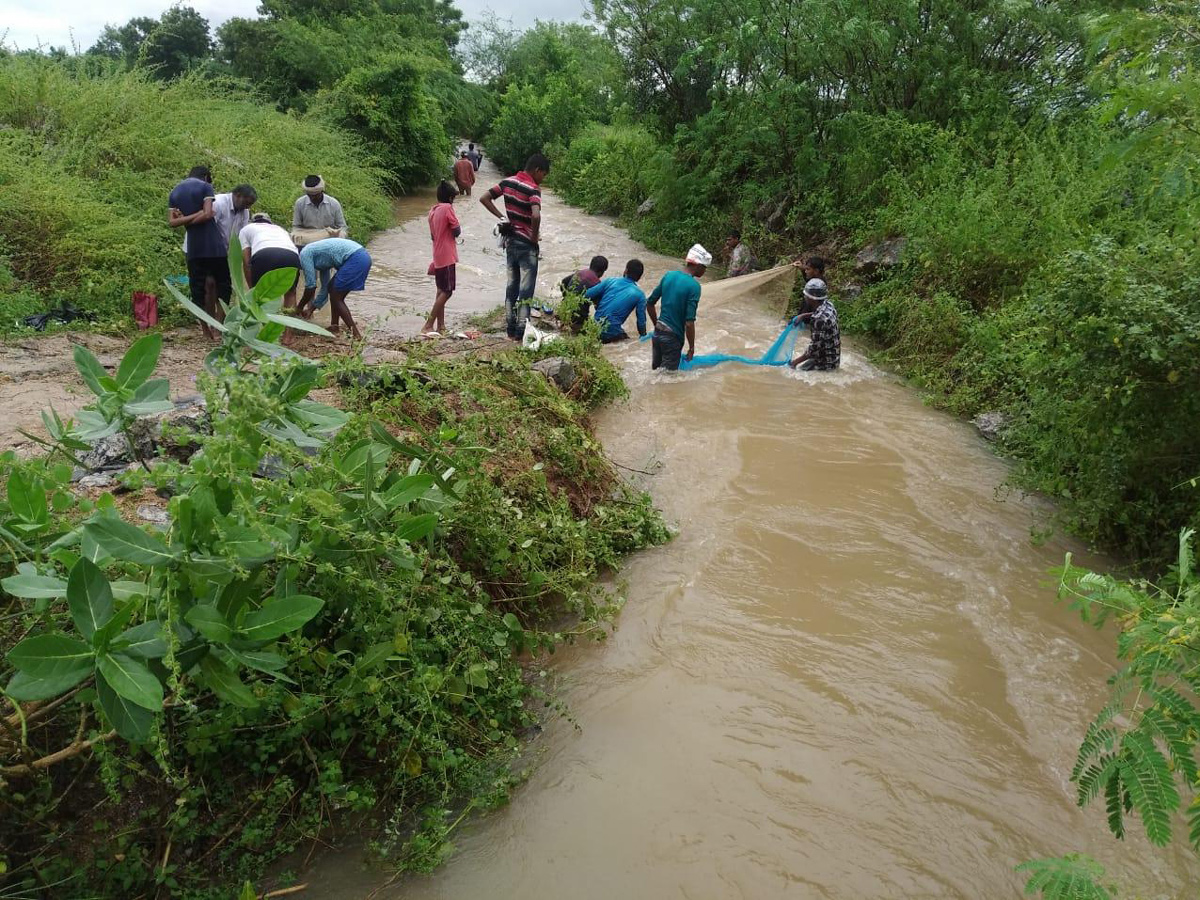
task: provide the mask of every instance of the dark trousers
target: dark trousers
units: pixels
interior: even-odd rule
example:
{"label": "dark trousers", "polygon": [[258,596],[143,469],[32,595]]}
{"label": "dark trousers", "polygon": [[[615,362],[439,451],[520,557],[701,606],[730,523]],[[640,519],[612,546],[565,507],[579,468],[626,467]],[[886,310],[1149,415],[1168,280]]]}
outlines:
{"label": "dark trousers", "polygon": [[683,338],[661,324],[656,326],[652,338],[652,369],[664,368],[671,372],[678,369],[681,361],[683,345]]}
{"label": "dark trousers", "polygon": [[529,240],[515,236],[508,239],[506,250],[508,276],[505,301],[507,334],[511,338],[522,339],[529,315],[530,301],[535,294],[539,257],[538,250]]}
{"label": "dark trousers", "polygon": [[189,289],[192,302],[205,309],[205,281],[210,277],[215,280],[217,297],[228,304],[232,294],[232,283],[227,257],[200,257],[187,259],[187,265],[189,280]]}

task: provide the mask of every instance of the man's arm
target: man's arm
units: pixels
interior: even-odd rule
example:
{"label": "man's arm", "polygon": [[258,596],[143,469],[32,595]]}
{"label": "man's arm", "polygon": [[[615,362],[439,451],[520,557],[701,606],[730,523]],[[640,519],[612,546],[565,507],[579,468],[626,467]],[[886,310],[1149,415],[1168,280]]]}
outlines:
{"label": "man's arm", "polygon": [[170,227],[177,227],[193,225],[212,220],[214,216],[212,196],[204,199],[204,205],[198,212],[188,215],[183,215],[179,209],[169,208],[168,220]]}
{"label": "man's arm", "polygon": [[501,196],[495,186],[480,196],[480,203],[493,215],[499,219],[504,219],[503,214],[499,211],[494,202],[496,197]]}
{"label": "man's arm", "polygon": [[294,203],[293,210],[293,229],[298,229],[302,228],[301,204],[305,198],[300,198]]}
{"label": "man's arm", "polygon": [[348,228],[343,209],[339,200],[334,207],[334,223],[333,227],[344,236],[348,233]]}
{"label": "man's arm", "polygon": [[644,336],[647,332],[646,325],[647,301],[644,294],[640,294],[636,308],[637,324],[637,328],[639,336]]}
{"label": "man's arm", "polygon": [[531,242],[536,246],[539,242],[541,215],[540,203],[533,203],[531,211]]}
{"label": "man's arm", "polygon": [[685,331],[688,344],[688,351],[685,358],[689,361],[693,360],[695,347],[695,325],[694,321],[687,321],[685,324]]}
{"label": "man's arm", "polygon": [[251,251],[249,247],[244,247],[242,251],[243,274],[244,274],[245,283],[248,287],[252,284],[251,271]]}
{"label": "man's arm", "polygon": [[591,288],[584,292],[585,298],[591,301],[597,301],[602,298],[607,289],[609,281],[605,280],[600,282]]}

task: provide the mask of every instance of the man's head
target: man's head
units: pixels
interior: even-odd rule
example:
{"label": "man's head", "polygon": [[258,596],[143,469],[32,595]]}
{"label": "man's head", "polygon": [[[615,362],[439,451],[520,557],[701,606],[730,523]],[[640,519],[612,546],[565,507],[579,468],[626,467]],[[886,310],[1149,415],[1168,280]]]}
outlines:
{"label": "man's head", "polygon": [[189,172],[189,178],[196,178],[212,184],[212,175],[209,167],[202,165],[196,165]]}
{"label": "man's head", "polygon": [[457,193],[456,189],[445,180],[442,180],[437,187],[436,192],[437,199],[439,203],[452,203]]}
{"label": "man's head", "polygon": [[730,252],[740,244],[742,235],[739,229],[734,228],[730,230],[725,245],[727,252]]}
{"label": "man's head", "polygon": [[601,255],[598,255],[593,257],[589,265],[590,270],[599,277],[603,277],[609,266],[609,262],[607,258]]}
{"label": "man's head", "polygon": [[644,273],[644,265],[639,259],[632,259],[627,262],[623,276],[634,282],[638,282]]}
{"label": "man's head", "polygon": [[550,162],[544,154],[539,152],[531,155],[528,159],[525,165],[524,170],[533,180],[536,184],[540,185],[548,175],[550,168]]}
{"label": "man's head", "polygon": [[685,260],[685,270],[694,277],[699,278],[703,276],[712,260],[711,254],[701,245],[697,243],[689,251]]}
{"label": "man's head", "polygon": [[825,281],[819,278],[811,278],[806,283],[803,290],[803,296],[806,310],[810,311],[814,310],[824,302],[828,297],[828,289]]}
{"label": "man's head", "polygon": [[468,157],[468,152],[466,151],[462,151],[460,155],[460,159],[467,159]]}
{"label": "man's head", "polygon": [[469,142],[468,149],[472,152],[475,148],[475,146],[473,142]]}
{"label": "man's head", "polygon": [[801,267],[804,274],[807,279],[823,279],[825,274],[826,262],[822,257],[816,256],[811,256],[803,263]]}
{"label": "man's head", "polygon": [[257,194],[255,189],[249,184],[242,184],[235,187],[231,193],[235,210],[241,211],[250,209],[257,202]]}
{"label": "man's head", "polygon": [[313,203],[320,204],[323,200],[325,189],[325,183],[320,175],[313,174],[306,177],[302,184],[303,189],[310,198]]}
{"label": "man's head", "polygon": [[267,213],[263,212],[257,212],[251,218],[252,223],[264,224],[273,224],[273,221]]}

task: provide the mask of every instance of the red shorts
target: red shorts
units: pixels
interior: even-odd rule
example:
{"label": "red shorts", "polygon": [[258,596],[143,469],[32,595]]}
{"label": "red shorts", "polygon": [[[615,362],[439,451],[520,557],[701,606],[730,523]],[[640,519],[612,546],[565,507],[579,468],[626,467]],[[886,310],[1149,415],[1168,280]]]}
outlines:
{"label": "red shorts", "polygon": [[438,291],[446,293],[453,293],[456,288],[456,268],[455,263],[451,265],[434,269],[435,284]]}

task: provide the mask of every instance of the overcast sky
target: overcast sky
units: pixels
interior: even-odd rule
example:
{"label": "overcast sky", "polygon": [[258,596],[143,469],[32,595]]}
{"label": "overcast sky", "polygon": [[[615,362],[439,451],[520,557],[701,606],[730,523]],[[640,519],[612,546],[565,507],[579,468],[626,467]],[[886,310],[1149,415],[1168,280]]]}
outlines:
{"label": "overcast sky", "polygon": [[[27,48],[76,45],[83,51],[93,44],[106,24],[119,25],[136,16],[157,16],[171,4],[166,0],[109,0],[100,4],[93,0],[0,0],[0,37],[8,47]],[[501,19],[510,18],[517,27],[527,27],[538,19],[572,20],[580,18],[585,7],[585,0],[456,0],[468,21],[475,21],[492,12]],[[208,19],[213,28],[233,16],[253,16],[257,7],[257,0],[192,0],[189,4]]]}

